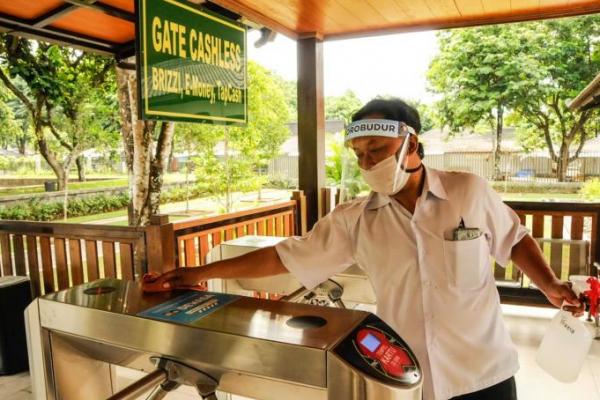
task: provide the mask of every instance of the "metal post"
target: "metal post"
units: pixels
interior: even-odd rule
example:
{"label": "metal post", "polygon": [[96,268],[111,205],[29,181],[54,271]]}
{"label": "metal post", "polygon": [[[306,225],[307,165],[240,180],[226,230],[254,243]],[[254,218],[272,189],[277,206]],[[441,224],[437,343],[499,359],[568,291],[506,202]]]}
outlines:
{"label": "metal post", "polygon": [[[134,382],[125,388],[109,397],[107,400],[131,400],[136,399],[141,395],[161,384],[167,381],[168,377],[168,372],[161,368],[158,368],[152,372],[137,381]],[[163,397],[155,397],[158,399]]]}

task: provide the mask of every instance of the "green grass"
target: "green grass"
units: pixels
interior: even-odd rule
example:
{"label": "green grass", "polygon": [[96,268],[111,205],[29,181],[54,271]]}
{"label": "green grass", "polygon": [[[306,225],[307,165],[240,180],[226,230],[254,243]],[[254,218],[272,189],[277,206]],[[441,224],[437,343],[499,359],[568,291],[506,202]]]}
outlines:
{"label": "green grass", "polygon": [[[73,182],[68,184],[68,190],[75,191],[73,190],[93,189],[110,188],[127,186],[129,181],[125,178],[121,178],[115,179],[97,181],[79,182]],[[44,187],[42,183],[41,185],[7,188],[0,190],[0,196],[4,196],[24,194],[44,193]]]}
{"label": "green grass", "polygon": [[[115,211],[99,214],[89,215],[85,216],[72,218],[68,218],[67,223],[88,223],[100,220],[122,217],[127,215],[127,209]],[[61,222],[61,220],[57,220],[56,222]]]}
{"label": "green grass", "polygon": [[[128,178],[124,176],[118,177],[113,176],[109,177],[101,175],[97,176],[89,175],[88,178],[109,178],[96,181],[78,182],[76,181],[77,177],[73,176],[69,179],[73,180],[68,185],[68,190],[74,191],[75,190],[96,189],[122,187],[128,186]],[[5,196],[27,194],[43,193],[45,191],[43,183],[38,185],[16,187],[0,189],[0,196]],[[185,175],[180,173],[172,173],[166,175],[164,179],[165,183],[181,182],[185,182]],[[38,175],[36,176],[26,176],[20,175],[18,176],[4,176],[2,177],[19,178],[33,177],[55,181],[56,180],[55,176]],[[190,180],[194,180],[194,177],[190,175]]]}

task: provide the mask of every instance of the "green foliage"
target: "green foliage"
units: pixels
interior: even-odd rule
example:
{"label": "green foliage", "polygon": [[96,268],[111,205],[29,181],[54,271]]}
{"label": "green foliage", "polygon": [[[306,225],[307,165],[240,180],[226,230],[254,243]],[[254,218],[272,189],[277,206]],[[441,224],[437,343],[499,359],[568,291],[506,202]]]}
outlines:
{"label": "green foliage", "polygon": [[[232,192],[260,189],[267,179],[258,175],[258,171],[265,168],[270,160],[278,155],[281,145],[290,134],[287,126],[290,116],[283,89],[278,82],[281,82],[270,71],[253,62],[248,63],[248,113],[249,117],[247,126],[243,127],[191,124],[178,124],[176,128],[176,141],[179,147],[197,156],[194,161],[197,182],[206,192],[218,197],[223,197],[226,210],[232,209]],[[219,158],[215,154],[215,148],[221,149]]]}
{"label": "green foliage", "polygon": [[418,100],[409,100],[411,99],[405,101],[413,107],[418,111],[420,117],[421,127],[421,133],[424,133],[432,129],[436,126],[435,115],[435,111],[433,107],[429,105]]}
{"label": "green foliage", "polygon": [[351,90],[347,90],[342,96],[330,96],[325,98],[325,116],[326,120],[343,120],[345,124],[350,122],[352,114],[360,109],[362,103],[355,93]]}
{"label": "green foliage", "polygon": [[[43,202],[38,199],[33,199],[13,206],[0,207],[0,219],[13,220],[48,221],[63,219],[63,202]],[[125,192],[120,194],[112,195],[105,194],[81,198],[77,198],[69,200],[67,213],[70,218],[104,213],[112,211],[121,210],[127,207],[129,203],[129,196]],[[186,200],[187,193],[185,188],[174,188],[161,194],[161,204]],[[189,194],[190,198],[195,198],[205,194],[202,187],[194,186],[189,189]]]}
{"label": "green foliage", "polygon": [[[0,35],[0,73],[7,72],[11,84],[5,84],[4,90],[11,90],[11,97],[6,99],[6,104],[11,107],[15,119],[19,121],[21,136],[16,139],[20,151],[24,151],[24,144],[33,136],[40,152],[59,178],[82,151],[94,147],[102,150],[116,147],[119,143],[119,119],[114,67],[114,59],[88,54],[72,48],[5,35]],[[4,111],[0,105],[0,114]]]}
{"label": "green foliage", "polygon": [[28,157],[10,157],[0,156],[0,171],[13,173],[20,174],[26,174],[30,173],[35,172],[35,159]]}
{"label": "green foliage", "polygon": [[548,148],[556,162],[569,154],[560,154],[557,150],[564,145],[567,150],[571,145],[578,144],[591,136],[591,132],[598,126],[599,120],[597,112],[591,111],[583,112],[570,110],[567,105],[595,76],[600,70],[600,17],[594,16],[546,21],[527,24],[528,34],[525,38],[529,51],[532,56],[527,68],[535,71],[537,78],[533,84],[527,85],[527,95],[522,97],[516,105],[516,121],[532,138],[522,141],[527,148],[532,141],[537,146],[548,146],[547,142],[551,141],[554,145]]}
{"label": "green foliage", "polygon": [[331,135],[327,138],[328,156],[326,160],[326,174],[328,186],[329,185],[345,189],[348,198],[354,198],[361,192],[370,190],[362,178],[354,152],[343,144],[343,138],[341,134],[335,136]]}
{"label": "green foliage", "polygon": [[579,193],[584,198],[588,200],[596,201],[600,201],[600,179],[595,178],[584,183]]}
{"label": "green foliage", "polygon": [[282,91],[289,110],[289,122],[293,122],[297,120],[297,81],[289,81],[284,79],[280,76],[276,74],[270,74],[276,84]]}
{"label": "green foliage", "polygon": [[522,24],[508,24],[444,31],[438,33],[440,52],[431,63],[427,77],[433,91],[442,95],[442,99],[436,103],[437,115],[442,126],[447,126],[453,134],[465,128],[474,128],[481,120],[496,131],[496,116],[507,108],[512,108],[517,100],[525,95],[529,85],[537,81],[539,77],[536,72],[526,67],[532,62],[533,54],[529,54],[521,39],[526,36],[526,26]]}
{"label": "green foliage", "polygon": [[433,91],[443,96],[436,106],[440,121],[453,132],[466,128],[473,128],[482,121],[494,130],[501,121],[503,114],[512,113],[509,117],[511,123],[518,125],[518,138],[526,151],[547,147],[554,162],[559,163],[558,178],[564,179],[568,164],[577,157],[574,150],[588,138],[599,123],[598,111],[571,111],[567,105],[595,76],[600,69],[600,16],[594,15],[576,18],[566,18],[526,23],[510,24],[444,31],[439,34],[440,52],[431,64],[428,79]]}
{"label": "green foliage", "polygon": [[[18,205],[5,207],[0,207],[0,219],[17,220],[48,221],[59,219],[63,217],[63,202],[41,202],[38,198]],[[71,217],[75,217],[95,214],[122,209],[126,207],[129,201],[128,194],[118,194],[116,195],[102,195],[85,198],[77,198],[69,201],[67,213]]]}
{"label": "green foliage", "polygon": [[161,204],[165,204],[187,200],[188,196],[191,199],[197,198],[207,194],[201,186],[195,185],[190,184],[188,188],[180,187],[175,187],[167,191],[161,193],[160,202]]}

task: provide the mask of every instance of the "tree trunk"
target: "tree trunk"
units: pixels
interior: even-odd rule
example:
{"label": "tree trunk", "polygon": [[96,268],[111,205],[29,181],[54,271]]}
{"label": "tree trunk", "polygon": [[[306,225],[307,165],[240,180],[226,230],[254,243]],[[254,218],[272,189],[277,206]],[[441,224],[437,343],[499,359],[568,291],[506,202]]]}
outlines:
{"label": "tree trunk", "polygon": [[224,164],[226,179],[225,202],[225,210],[227,213],[231,212],[232,206],[231,179],[230,178],[230,169],[228,149],[229,148],[228,143],[228,130],[229,129],[225,128],[224,151]]}
{"label": "tree trunk", "polygon": [[26,135],[22,135],[24,136],[17,136],[16,139],[16,143],[18,151],[20,155],[25,155],[26,153],[26,147],[28,139]]}
{"label": "tree trunk", "polygon": [[158,213],[159,203],[163,180],[163,175],[166,169],[174,132],[174,124],[170,122],[163,122],[160,127],[160,132],[155,147],[152,138],[157,123],[153,121],[145,121],[138,119],[137,85],[135,72],[117,68],[118,93],[122,126],[121,130],[124,146],[125,158],[129,173],[130,203],[128,215],[129,225],[134,226],[143,226],[148,224],[151,215]]}
{"label": "tree trunk", "polygon": [[86,181],[85,160],[84,156],[80,155],[76,160],[76,164],[78,172],[78,178],[79,182],[84,182]]}
{"label": "tree trunk", "polygon": [[569,162],[569,145],[563,142],[560,149],[560,153],[557,164],[557,178],[559,182],[565,182],[567,179],[567,173]]}
{"label": "tree trunk", "polygon": [[68,181],[67,176],[67,175],[64,170],[61,169],[60,171],[54,171],[57,177],[57,189],[58,191],[62,191],[66,190]]}
{"label": "tree trunk", "polygon": [[500,168],[501,160],[501,145],[503,129],[503,106],[499,104],[497,108],[496,124],[496,128],[494,146],[493,150],[494,158],[494,180],[497,181],[504,180],[505,178],[502,173]]}
{"label": "tree trunk", "polygon": [[45,139],[41,124],[41,122],[36,122],[35,131],[36,142],[37,142],[39,152],[53,171],[57,179],[57,190],[60,191],[65,190],[67,184],[68,172],[68,168],[60,164],[57,160],[54,153],[51,151]]}
{"label": "tree trunk", "polygon": [[151,161],[150,170],[149,198],[149,203],[147,207],[149,210],[151,216],[159,213],[160,195],[162,189],[164,173],[167,171],[172,147],[175,124],[171,122],[162,122],[158,139],[156,145],[155,153]]}

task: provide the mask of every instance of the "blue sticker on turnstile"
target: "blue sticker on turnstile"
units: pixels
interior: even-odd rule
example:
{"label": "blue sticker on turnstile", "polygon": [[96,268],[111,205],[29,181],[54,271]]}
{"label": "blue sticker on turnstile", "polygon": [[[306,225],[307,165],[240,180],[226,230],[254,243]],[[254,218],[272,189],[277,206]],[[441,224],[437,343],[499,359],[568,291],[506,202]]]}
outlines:
{"label": "blue sticker on turnstile", "polygon": [[189,292],[139,313],[136,315],[143,317],[185,324],[194,322],[202,318],[241,297],[239,296],[221,293],[203,292]]}

